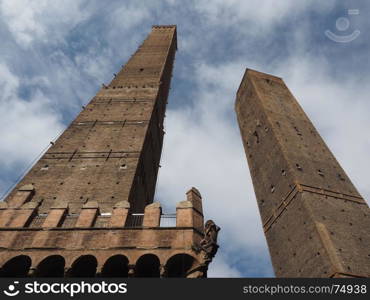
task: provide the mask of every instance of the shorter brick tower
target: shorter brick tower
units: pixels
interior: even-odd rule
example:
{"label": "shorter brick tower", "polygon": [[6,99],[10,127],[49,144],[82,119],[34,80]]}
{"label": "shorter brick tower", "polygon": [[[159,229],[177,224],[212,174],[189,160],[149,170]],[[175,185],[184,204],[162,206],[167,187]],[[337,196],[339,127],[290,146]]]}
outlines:
{"label": "shorter brick tower", "polygon": [[151,33],[127,63],[108,85],[104,85],[66,130],[17,185],[0,205],[0,276],[11,277],[33,276],[46,277],[91,277],[95,276],[110,277],[206,277],[208,265],[217,251],[217,232],[219,228],[210,220],[204,226],[201,195],[197,189],[191,188],[187,194],[187,199],[177,205],[176,214],[162,214],[160,203],[153,203],[154,194],[164,135],[163,124],[177,43],[176,26],[153,26]]}
{"label": "shorter brick tower", "polygon": [[237,93],[236,112],[264,229],[276,275],[280,277],[370,277],[370,209],[354,186],[281,78],[247,69]]}

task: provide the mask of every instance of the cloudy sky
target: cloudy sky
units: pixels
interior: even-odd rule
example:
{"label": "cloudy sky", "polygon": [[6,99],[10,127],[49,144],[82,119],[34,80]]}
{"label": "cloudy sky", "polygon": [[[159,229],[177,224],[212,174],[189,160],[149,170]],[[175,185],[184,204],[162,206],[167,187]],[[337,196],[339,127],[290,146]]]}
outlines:
{"label": "cloudy sky", "polygon": [[0,0],[0,194],[6,193],[40,153],[74,118],[84,104],[95,94],[102,83],[108,83],[147,35],[154,24],[178,24],[178,47],[166,121],[166,133],[156,196],[167,212],[173,212],[177,202],[184,200],[186,191],[193,185],[203,194],[206,218],[213,218],[222,229],[220,233],[220,250],[210,269],[209,277],[259,277],[274,276],[271,265],[233,107],[236,91],[246,67],[282,76],[365,199],[370,199],[370,188],[368,181],[370,138],[370,85],[369,34],[370,30],[369,1],[301,0],[231,0],[157,1],[9,0]]}

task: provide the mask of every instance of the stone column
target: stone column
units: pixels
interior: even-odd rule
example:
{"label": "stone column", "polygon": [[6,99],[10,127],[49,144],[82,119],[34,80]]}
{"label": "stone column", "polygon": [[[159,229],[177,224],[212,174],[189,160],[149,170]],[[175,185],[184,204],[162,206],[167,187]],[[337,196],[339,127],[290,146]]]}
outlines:
{"label": "stone column", "polygon": [[145,207],[143,223],[143,227],[159,227],[160,225],[161,210],[161,206],[160,203],[156,202],[148,205]]}
{"label": "stone column", "polygon": [[82,208],[79,216],[76,223],[75,227],[80,227],[84,228],[88,227],[92,227],[96,218],[99,213],[99,206],[97,202],[98,201],[90,201],[85,204],[84,204]]}
{"label": "stone column", "polygon": [[128,214],[130,207],[130,203],[127,201],[121,201],[117,203],[116,203],[113,209],[112,215],[110,220],[109,227],[124,227],[125,225]]}
{"label": "stone column", "polygon": [[204,220],[202,210],[202,201],[201,196],[198,190],[192,187],[187,193],[187,200],[179,202],[176,208],[176,227],[193,227],[203,231],[204,225]]}
{"label": "stone column", "polygon": [[68,204],[64,202],[59,202],[61,203],[56,202],[51,208],[47,217],[42,225],[43,228],[47,228],[58,227],[63,221],[65,215],[66,215],[68,208]]}

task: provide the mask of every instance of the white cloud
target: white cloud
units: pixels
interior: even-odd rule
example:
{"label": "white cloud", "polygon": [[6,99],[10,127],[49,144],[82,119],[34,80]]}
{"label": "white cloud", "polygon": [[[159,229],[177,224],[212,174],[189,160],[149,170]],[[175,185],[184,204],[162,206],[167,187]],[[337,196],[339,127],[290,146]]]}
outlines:
{"label": "white cloud", "polygon": [[[290,17],[294,18],[299,15],[304,11],[308,9],[317,10],[329,10],[333,5],[335,1],[315,1],[314,6],[312,1],[305,1],[287,0],[283,1],[267,0],[262,1],[258,0],[250,0],[246,1],[240,0],[231,0],[227,1],[219,0],[201,0],[199,1],[195,1],[195,9],[205,16],[210,23],[225,26],[240,26],[239,30],[257,33],[256,29],[272,29],[273,26],[287,21],[285,20]],[[243,28],[245,22],[249,22],[254,26]]]}
{"label": "white cloud", "polygon": [[217,278],[217,277],[226,278],[234,278],[243,277],[243,275],[237,269],[230,266],[229,263],[230,263],[228,257],[224,257],[221,253],[217,254],[212,263],[211,267],[208,272],[208,277]]}
{"label": "white cloud", "polygon": [[17,96],[19,85],[19,81],[17,77],[9,71],[8,67],[4,64],[0,64],[0,89],[6,92],[0,95],[0,128],[5,129],[1,132],[0,155],[0,163],[4,169],[9,169],[15,164],[21,164],[30,163],[30,158],[35,157],[40,153],[41,149],[45,148],[49,143],[64,126],[61,123],[58,114],[53,109],[49,100],[39,91],[35,91],[33,97],[28,101],[24,101]]}
{"label": "white cloud", "polygon": [[3,20],[8,26],[9,31],[13,34],[16,41],[23,47],[28,47],[34,41],[51,43],[63,39],[64,35],[78,23],[86,18],[87,12],[85,8],[81,7],[82,1],[76,0],[68,0],[56,1],[40,0],[36,1],[28,0],[2,0],[0,3],[0,10]]}

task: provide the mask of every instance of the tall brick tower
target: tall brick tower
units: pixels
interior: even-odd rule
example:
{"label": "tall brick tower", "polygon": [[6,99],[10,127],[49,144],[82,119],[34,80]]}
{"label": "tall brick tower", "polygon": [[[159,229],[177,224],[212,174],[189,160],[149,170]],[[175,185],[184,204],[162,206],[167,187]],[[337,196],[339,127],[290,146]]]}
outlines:
{"label": "tall brick tower", "polygon": [[370,277],[370,211],[368,206],[351,182],[283,81],[277,77],[247,69],[237,93],[236,106],[237,117],[258,203],[262,221],[276,275],[280,277]]}
{"label": "tall brick tower", "polygon": [[208,222],[204,231],[201,194],[193,187],[187,194],[187,200],[179,203],[175,215],[163,215],[160,204],[153,201],[164,135],[163,123],[175,54],[177,47],[176,26],[153,26],[152,31],[128,62],[108,85],[103,85],[96,95],[64,132],[33,167],[0,205],[0,276],[100,276],[167,277],[204,277],[207,273],[207,267],[217,250],[216,240],[218,228],[213,222]]}

